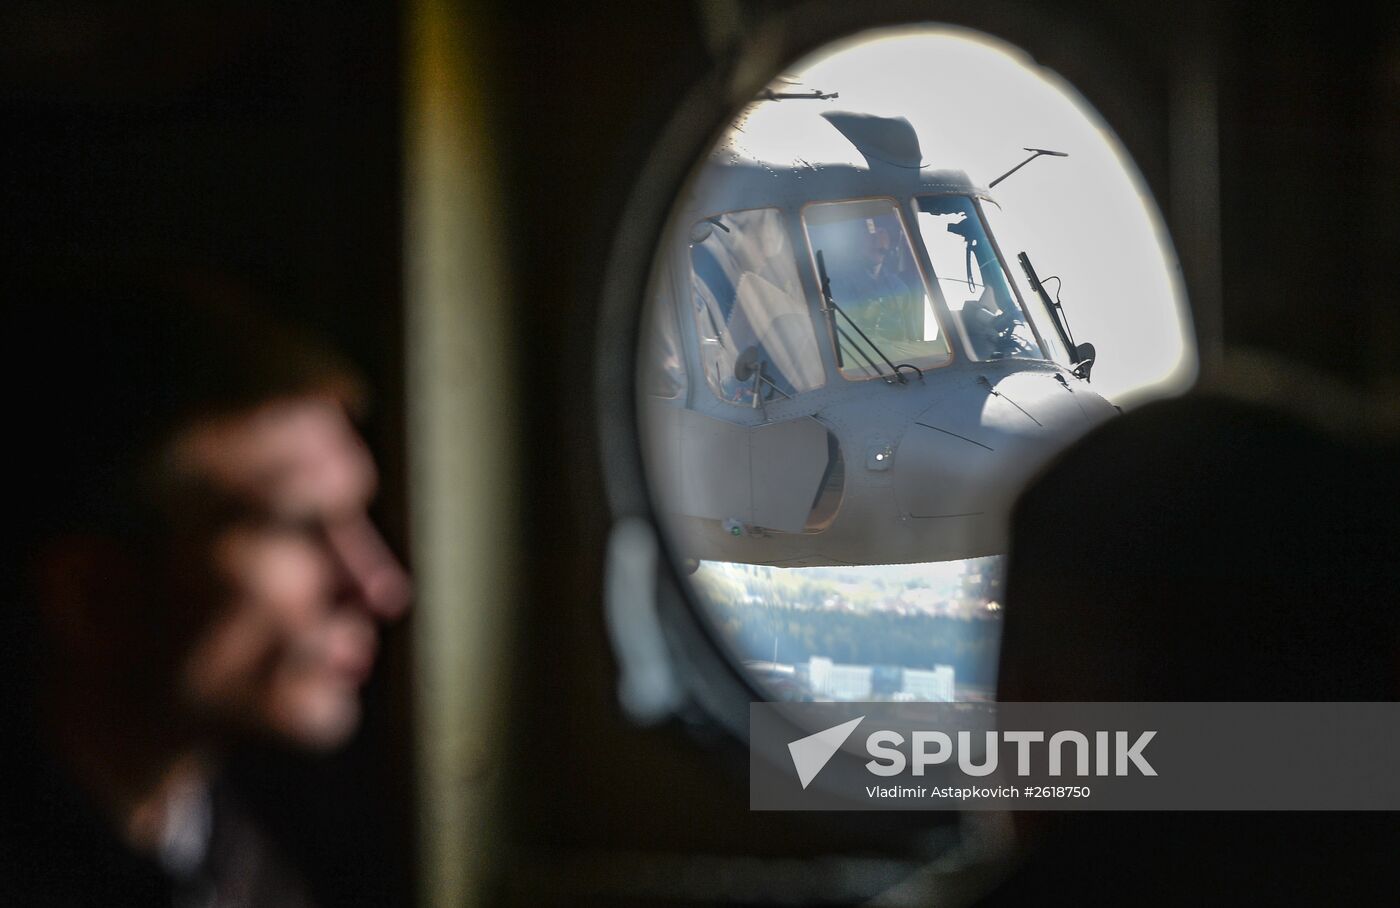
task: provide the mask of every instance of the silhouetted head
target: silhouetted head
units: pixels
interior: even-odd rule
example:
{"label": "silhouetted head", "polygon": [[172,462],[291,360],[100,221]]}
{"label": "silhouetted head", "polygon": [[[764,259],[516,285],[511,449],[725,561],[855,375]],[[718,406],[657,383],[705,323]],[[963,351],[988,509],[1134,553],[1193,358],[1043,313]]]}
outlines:
{"label": "silhouetted head", "polygon": [[104,690],[135,720],[159,722],[214,741],[252,733],[315,749],[338,745],[359,721],[358,691],[374,661],[378,623],[398,618],[408,603],[408,579],[367,515],[377,480],[374,465],[349,416],[360,400],[359,382],[339,360],[261,315],[248,300],[208,280],[126,274],[49,275],[11,284],[13,391],[23,397],[9,442],[23,466],[11,476],[19,491],[20,587],[40,618],[39,672],[53,682]]}

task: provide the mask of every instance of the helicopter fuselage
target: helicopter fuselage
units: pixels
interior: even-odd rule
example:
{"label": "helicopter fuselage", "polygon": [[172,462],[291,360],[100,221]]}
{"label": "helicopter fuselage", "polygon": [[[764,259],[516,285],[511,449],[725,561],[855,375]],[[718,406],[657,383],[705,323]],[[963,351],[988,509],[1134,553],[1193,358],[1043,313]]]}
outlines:
{"label": "helicopter fuselage", "polygon": [[654,495],[681,557],[781,566],[905,563],[965,558],[1005,552],[1010,506],[1027,480],[1069,442],[1118,411],[1079,377],[1052,333],[1049,314],[1012,272],[1016,251],[999,249],[982,213],[992,197],[961,172],[924,168],[907,122],[889,120],[894,140],[855,142],[867,164],[763,164],[722,146],[683,199],[652,282],[652,307],[642,361],[642,416]]}

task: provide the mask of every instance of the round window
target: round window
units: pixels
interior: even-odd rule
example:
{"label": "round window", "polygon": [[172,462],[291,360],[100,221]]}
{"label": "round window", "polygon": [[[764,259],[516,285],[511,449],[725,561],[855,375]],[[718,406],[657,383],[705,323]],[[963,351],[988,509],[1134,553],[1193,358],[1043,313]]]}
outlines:
{"label": "round window", "polygon": [[963,28],[925,26],[863,33],[797,61],[742,106],[689,171],[653,251],[636,350],[636,426],[653,514],[688,594],[684,615],[751,695],[788,700],[982,701],[995,699],[1009,515],[1018,493],[1051,457],[1125,408],[1187,389],[1197,364],[1187,306],[1162,216],[1128,154],[1102,119],[1072,87],[1013,46]]}

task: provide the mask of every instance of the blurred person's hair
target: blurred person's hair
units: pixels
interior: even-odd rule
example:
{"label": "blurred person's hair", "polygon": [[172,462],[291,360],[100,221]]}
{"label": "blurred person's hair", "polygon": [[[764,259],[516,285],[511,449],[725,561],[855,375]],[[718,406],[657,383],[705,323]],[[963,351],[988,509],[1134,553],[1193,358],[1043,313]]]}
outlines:
{"label": "blurred person's hair", "polygon": [[66,268],[34,268],[9,284],[11,399],[20,398],[19,419],[12,423],[8,445],[25,467],[11,476],[21,504],[17,515],[24,549],[59,535],[90,534],[129,539],[157,532],[165,525],[171,473],[165,461],[173,440],[198,422],[248,412],[270,401],[314,394],[332,395],[354,408],[362,394],[355,372],[335,355],[261,312],[250,293],[224,278],[168,267],[156,269]]}
{"label": "blurred person's hair", "polygon": [[[133,559],[139,583],[143,566],[165,555],[163,541],[176,539],[183,512],[203,505],[201,477],[173,467],[173,443],[201,421],[242,414],[277,400],[316,395],[336,397],[353,410],[361,404],[362,390],[355,372],[335,355],[262,313],[249,292],[227,279],[185,269],[96,267],[80,263],[61,266],[47,264],[0,277],[0,294],[7,314],[5,434],[7,476],[0,476],[9,533],[0,574],[0,650],[6,655],[7,671],[0,674],[0,721],[10,728],[30,716],[39,666],[50,659],[35,600],[46,551],[62,540],[104,539]],[[172,634],[171,620],[198,620],[195,611],[172,603],[170,613],[139,615],[154,634]]]}

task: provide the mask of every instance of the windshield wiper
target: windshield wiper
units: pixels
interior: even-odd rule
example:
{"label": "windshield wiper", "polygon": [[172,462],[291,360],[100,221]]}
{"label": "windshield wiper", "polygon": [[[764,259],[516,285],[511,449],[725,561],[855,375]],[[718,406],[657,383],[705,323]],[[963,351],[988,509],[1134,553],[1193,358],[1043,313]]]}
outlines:
{"label": "windshield wiper", "polygon": [[[832,333],[849,342],[853,351],[860,355],[875,373],[887,383],[907,383],[908,380],[900,370],[911,369],[923,380],[923,370],[909,363],[894,364],[849,315],[836,303],[831,294],[829,276],[826,269],[822,250],[816,250],[815,254],[823,303],[822,309]],[[878,357],[889,367],[891,375],[887,376],[872,359],[836,321],[833,313],[839,313]],[[838,368],[844,366],[841,342],[838,338],[835,345]]]}
{"label": "windshield wiper", "polygon": [[1071,371],[1076,377],[1088,381],[1096,356],[1095,348],[1091,343],[1077,344],[1069,330],[1066,317],[1058,298],[1052,300],[1035,270],[1026,252],[1022,251],[1018,255],[1018,259],[1033,290],[1037,293],[1050,316],[1059,337],[1069,356],[1078,361],[1071,363]]}

